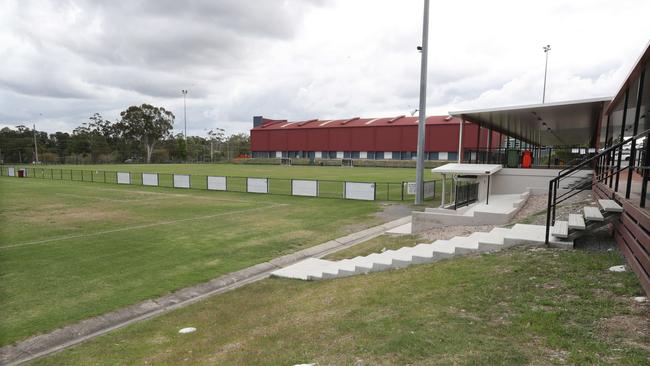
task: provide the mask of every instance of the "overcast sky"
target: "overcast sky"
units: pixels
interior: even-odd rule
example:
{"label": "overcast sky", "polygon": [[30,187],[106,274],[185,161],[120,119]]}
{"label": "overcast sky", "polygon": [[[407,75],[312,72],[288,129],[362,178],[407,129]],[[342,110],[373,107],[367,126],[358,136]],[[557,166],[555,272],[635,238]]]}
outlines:
{"label": "overcast sky", "polygon": [[[113,121],[126,107],[147,102],[167,108],[176,115],[175,131],[183,130],[183,102],[181,89],[188,89],[187,110],[188,134],[205,135],[205,130],[220,127],[231,133],[249,131],[254,115],[291,120],[389,116],[407,114],[418,105],[420,56],[415,47],[421,43],[422,10],[423,0],[117,0],[0,0],[0,127],[36,123],[38,130],[70,131],[96,112]],[[551,44],[547,102],[613,95],[650,39],[650,0],[458,0],[441,2],[433,0],[431,6],[427,115],[435,115],[457,110],[541,102],[544,67],[543,45]]]}

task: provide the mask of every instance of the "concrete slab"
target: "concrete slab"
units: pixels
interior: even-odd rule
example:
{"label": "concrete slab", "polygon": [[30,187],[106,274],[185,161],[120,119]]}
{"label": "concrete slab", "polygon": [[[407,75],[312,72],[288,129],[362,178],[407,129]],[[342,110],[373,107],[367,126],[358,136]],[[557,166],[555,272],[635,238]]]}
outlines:
{"label": "concrete slab", "polygon": [[387,234],[398,235],[406,235],[411,234],[412,225],[410,222],[408,223],[386,231]]}

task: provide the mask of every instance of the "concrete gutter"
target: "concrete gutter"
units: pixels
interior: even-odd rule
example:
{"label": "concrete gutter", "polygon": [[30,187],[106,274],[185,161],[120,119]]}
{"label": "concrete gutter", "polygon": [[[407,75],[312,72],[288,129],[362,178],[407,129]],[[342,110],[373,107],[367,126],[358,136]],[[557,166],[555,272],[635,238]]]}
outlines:
{"label": "concrete gutter", "polygon": [[16,365],[55,353],[72,346],[130,324],[157,316],[169,311],[183,307],[217,294],[224,293],[268,277],[273,271],[311,257],[319,258],[366,241],[381,235],[387,231],[410,222],[412,217],[408,216],[384,224],[367,229],[333,240],[261,263],[238,271],[229,273],[204,283],[182,289],[156,299],[151,299],[70,325],[64,327],[45,334],[32,337],[15,344],[0,348],[0,365]]}

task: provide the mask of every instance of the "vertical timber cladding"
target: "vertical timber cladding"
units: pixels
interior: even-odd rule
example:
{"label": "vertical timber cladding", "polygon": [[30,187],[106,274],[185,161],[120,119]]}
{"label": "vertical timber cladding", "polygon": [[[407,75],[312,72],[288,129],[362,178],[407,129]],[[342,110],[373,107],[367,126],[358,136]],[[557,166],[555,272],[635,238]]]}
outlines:
{"label": "vertical timber cladding", "polygon": [[631,268],[637,276],[646,294],[650,294],[650,214],[646,211],[635,206],[628,201],[621,194],[613,192],[613,189],[602,183],[599,183],[594,186],[593,192],[597,196],[604,199],[614,199],[622,205],[624,211],[621,215],[620,220],[616,220],[614,223],[616,242]]}
{"label": "vertical timber cladding", "polygon": [[635,206],[624,200],[621,200],[624,211],[621,215],[620,221],[616,222],[616,239],[630,266],[638,277],[646,293],[650,295],[650,214],[646,211]]}

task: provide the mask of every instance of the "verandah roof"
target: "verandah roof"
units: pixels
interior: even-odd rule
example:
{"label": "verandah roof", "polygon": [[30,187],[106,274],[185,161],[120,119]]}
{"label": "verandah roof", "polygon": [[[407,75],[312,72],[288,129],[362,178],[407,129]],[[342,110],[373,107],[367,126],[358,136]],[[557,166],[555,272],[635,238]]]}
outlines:
{"label": "verandah roof", "polygon": [[604,109],[612,98],[598,98],[594,99],[509,107],[449,112],[452,116],[462,118],[466,121],[475,123],[523,141],[544,146],[557,146],[594,145],[597,135],[598,123],[603,114]]}

